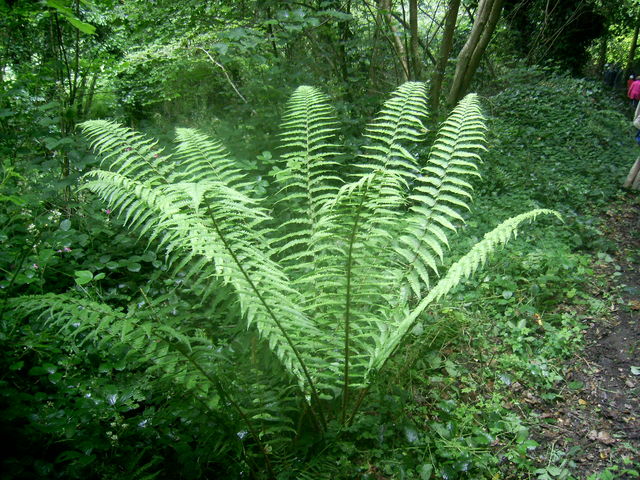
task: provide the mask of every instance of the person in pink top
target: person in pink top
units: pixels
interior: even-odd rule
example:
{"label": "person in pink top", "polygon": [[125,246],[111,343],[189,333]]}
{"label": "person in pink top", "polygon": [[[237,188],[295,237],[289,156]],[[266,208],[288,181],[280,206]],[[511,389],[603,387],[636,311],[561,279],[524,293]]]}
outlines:
{"label": "person in pink top", "polygon": [[632,100],[634,108],[637,107],[640,100],[640,77],[637,77],[630,86],[628,90],[628,97]]}

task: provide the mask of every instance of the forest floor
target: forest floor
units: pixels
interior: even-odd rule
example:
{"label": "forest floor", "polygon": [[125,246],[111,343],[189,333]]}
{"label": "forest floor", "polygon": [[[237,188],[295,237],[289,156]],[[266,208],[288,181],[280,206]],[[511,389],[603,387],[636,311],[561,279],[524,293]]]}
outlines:
{"label": "forest floor", "polygon": [[567,390],[560,403],[538,409],[539,416],[545,420],[537,433],[538,441],[549,448],[548,461],[563,467],[570,461],[572,474],[581,479],[638,478],[636,473],[640,468],[640,197],[635,193],[624,196],[622,202],[614,204],[603,215],[604,235],[618,247],[609,255],[602,255],[593,268],[601,281],[593,284],[591,293],[606,301],[609,311],[604,318],[591,318],[585,332],[585,350],[566,365],[567,384],[577,388]]}

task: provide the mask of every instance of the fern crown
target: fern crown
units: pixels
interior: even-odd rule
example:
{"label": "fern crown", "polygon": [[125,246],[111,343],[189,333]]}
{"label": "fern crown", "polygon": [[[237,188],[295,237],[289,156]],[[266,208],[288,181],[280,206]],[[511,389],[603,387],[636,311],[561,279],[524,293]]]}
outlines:
{"label": "fern crown", "polygon": [[476,94],[465,97],[440,128],[427,159],[418,158],[416,145],[424,140],[427,109],[424,83],[410,82],[398,87],[366,130],[361,155],[347,166],[337,141],[338,123],[326,96],[315,87],[299,86],[289,101],[282,125],[282,154],[274,182],[278,189],[275,205],[252,195],[252,180],[239,169],[221,143],[191,128],[176,131],[177,147],[172,155],[165,155],[152,140],[115,123],[102,120],[86,121],[81,128],[103,160],[102,168],[87,174],[84,187],[94,192],[119,213],[130,228],[165,252],[166,258],[207,296],[220,280],[233,291],[246,324],[258,331],[312,405],[341,397],[345,411],[351,392],[366,388],[414,326],[423,312],[483,265],[491,252],[514,236],[522,223],[551,211],[535,210],[509,219],[488,234],[445,272],[442,267],[452,234],[461,226],[472,197],[471,177],[476,176],[485,138],[485,126]]}

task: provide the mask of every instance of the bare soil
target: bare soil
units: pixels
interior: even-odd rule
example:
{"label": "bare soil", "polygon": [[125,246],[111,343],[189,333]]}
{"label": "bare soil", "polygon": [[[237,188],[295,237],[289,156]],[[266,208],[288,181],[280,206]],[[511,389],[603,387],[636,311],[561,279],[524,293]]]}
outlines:
{"label": "bare soil", "polygon": [[[585,333],[586,349],[566,365],[567,382],[578,388],[569,389],[561,402],[550,407],[549,412],[541,412],[541,417],[549,419],[537,433],[539,441],[552,446],[559,451],[568,452],[575,465],[571,470],[575,478],[586,479],[615,478],[619,479],[638,478],[633,472],[624,473],[625,468],[640,471],[640,196],[636,193],[626,195],[622,202],[611,207],[604,216],[604,233],[618,248],[593,267],[606,281],[599,294],[609,305],[609,313],[603,318],[593,319]],[[604,476],[602,472],[617,464],[616,477]]]}

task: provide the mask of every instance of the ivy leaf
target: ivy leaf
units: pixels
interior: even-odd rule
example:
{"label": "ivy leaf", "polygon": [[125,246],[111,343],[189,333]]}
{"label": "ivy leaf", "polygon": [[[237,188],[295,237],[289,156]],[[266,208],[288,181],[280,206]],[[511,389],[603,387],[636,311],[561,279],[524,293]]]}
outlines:
{"label": "ivy leaf", "polygon": [[141,269],[141,264],[136,262],[135,262],[127,264],[127,268],[128,270],[135,273],[135,272],[139,272]]}
{"label": "ivy leaf", "polygon": [[88,283],[93,280],[93,274],[91,271],[85,270],[75,271],[75,282],[79,285],[84,285]]}
{"label": "ivy leaf", "polygon": [[432,464],[424,464],[420,467],[419,471],[420,477],[421,480],[429,480],[432,476],[433,467]]}
{"label": "ivy leaf", "polygon": [[71,227],[71,221],[68,219],[66,219],[62,221],[59,226],[60,230],[65,231],[69,231],[69,230]]}

